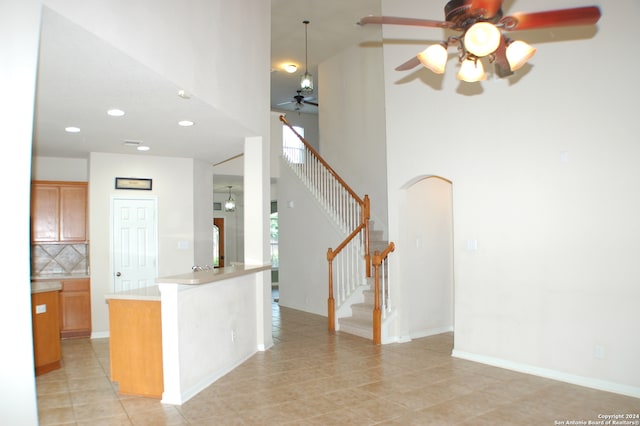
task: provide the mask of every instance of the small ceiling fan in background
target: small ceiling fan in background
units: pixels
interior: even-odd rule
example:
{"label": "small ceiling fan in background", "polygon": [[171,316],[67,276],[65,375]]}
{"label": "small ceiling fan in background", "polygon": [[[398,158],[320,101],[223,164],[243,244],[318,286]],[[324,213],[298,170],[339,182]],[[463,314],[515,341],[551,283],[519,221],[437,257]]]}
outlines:
{"label": "small ceiling fan in background", "polygon": [[484,80],[486,77],[482,63],[482,58],[488,58],[489,62],[494,64],[496,74],[500,77],[507,77],[520,68],[535,54],[536,49],[524,42],[512,40],[502,33],[516,31],[569,26],[592,25],[598,21],[601,15],[600,9],[596,6],[592,6],[527,13],[519,12],[503,17],[502,0],[450,0],[444,7],[445,21],[384,16],[365,16],[359,21],[359,25],[376,24],[387,24],[442,28],[457,31],[462,35],[449,36],[446,41],[432,45],[395,69],[399,71],[409,70],[421,64],[438,74],[444,73],[448,55],[447,50],[449,46],[457,46],[459,56],[460,70],[457,75],[458,79],[469,82]]}
{"label": "small ceiling fan in background", "polygon": [[294,104],[294,110],[298,111],[303,108],[305,104],[314,106],[318,108],[318,104],[313,97],[306,97],[302,95],[302,90],[297,90],[297,94],[291,98],[292,100],[285,102],[283,102],[276,105],[281,106],[292,104]]}

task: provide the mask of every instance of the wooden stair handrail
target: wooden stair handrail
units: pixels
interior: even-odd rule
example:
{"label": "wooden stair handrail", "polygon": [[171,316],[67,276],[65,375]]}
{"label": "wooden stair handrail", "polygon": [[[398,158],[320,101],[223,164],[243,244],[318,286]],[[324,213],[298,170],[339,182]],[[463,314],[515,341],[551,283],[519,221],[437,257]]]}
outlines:
{"label": "wooden stair handrail", "polygon": [[395,249],[395,245],[392,241],[382,252],[375,251],[372,260],[374,271],[374,289],[375,289],[373,317],[373,343],[377,345],[381,344],[381,336],[382,332],[381,328],[382,324],[381,298],[380,285],[380,266],[389,253],[393,252]]}
{"label": "wooden stair handrail", "polygon": [[293,132],[300,140],[304,144],[306,148],[314,154],[320,162],[336,179],[361,206],[364,202],[337,173],[333,169],[312,146],[307,142],[305,138],[298,134],[288,121],[286,119],[284,115],[279,116],[280,121],[290,128]]}

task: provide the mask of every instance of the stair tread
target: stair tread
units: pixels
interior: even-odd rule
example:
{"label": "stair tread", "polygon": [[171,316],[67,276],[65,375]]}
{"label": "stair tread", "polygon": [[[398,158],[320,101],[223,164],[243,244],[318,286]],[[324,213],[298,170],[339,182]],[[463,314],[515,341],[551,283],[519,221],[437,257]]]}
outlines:
{"label": "stair tread", "polygon": [[339,320],[341,325],[347,325],[360,327],[371,328],[373,322],[371,318],[369,319],[354,317],[346,317]]}

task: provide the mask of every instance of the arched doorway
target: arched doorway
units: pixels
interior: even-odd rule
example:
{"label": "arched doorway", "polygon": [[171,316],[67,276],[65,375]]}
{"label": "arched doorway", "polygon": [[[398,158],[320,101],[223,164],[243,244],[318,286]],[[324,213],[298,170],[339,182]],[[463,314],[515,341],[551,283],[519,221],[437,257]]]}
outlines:
{"label": "arched doorway", "polygon": [[450,180],[434,176],[426,176],[416,179],[406,187],[405,234],[407,262],[403,262],[403,267],[411,278],[408,291],[411,297],[406,299],[408,306],[408,323],[411,337],[415,338],[453,331],[454,321],[453,230],[452,192],[453,186]]}

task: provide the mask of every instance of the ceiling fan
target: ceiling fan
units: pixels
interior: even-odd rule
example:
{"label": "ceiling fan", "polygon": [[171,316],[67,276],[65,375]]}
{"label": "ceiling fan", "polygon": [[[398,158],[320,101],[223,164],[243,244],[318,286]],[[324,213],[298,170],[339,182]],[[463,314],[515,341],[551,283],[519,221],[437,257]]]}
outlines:
{"label": "ceiling fan", "polygon": [[297,90],[297,94],[291,98],[293,99],[291,101],[283,102],[276,105],[280,106],[286,105],[294,103],[294,110],[298,111],[306,104],[318,107],[318,103],[314,101],[314,97],[306,97],[302,95],[302,90]]}
{"label": "ceiling fan", "polygon": [[458,79],[470,82],[486,79],[481,59],[486,57],[495,67],[496,74],[501,78],[511,75],[531,58],[536,50],[525,42],[512,40],[501,32],[505,32],[567,26],[594,25],[602,15],[598,6],[591,6],[526,13],[520,12],[503,16],[502,6],[503,0],[450,0],[444,7],[445,21],[385,16],[365,16],[359,21],[359,25],[378,24],[403,25],[440,28],[458,31],[461,35],[449,36],[447,40],[429,47],[395,69],[399,71],[409,70],[421,64],[438,74],[443,74],[448,56],[447,47],[457,45],[459,55],[460,69]]}

